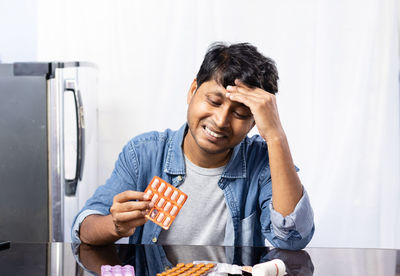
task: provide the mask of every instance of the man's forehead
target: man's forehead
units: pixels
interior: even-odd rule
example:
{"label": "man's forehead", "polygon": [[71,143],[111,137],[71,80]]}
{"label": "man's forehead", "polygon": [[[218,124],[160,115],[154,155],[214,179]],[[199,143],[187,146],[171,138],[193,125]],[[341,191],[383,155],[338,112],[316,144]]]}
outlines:
{"label": "man's forehead", "polygon": [[201,86],[205,86],[208,90],[223,91],[225,91],[225,86],[224,88],[221,84],[214,80],[211,80],[207,81],[201,84]]}
{"label": "man's forehead", "polygon": [[232,106],[241,106],[247,108],[248,108],[247,106],[242,103],[234,101],[231,102],[227,97],[226,99],[226,95],[225,95],[227,91],[221,86],[219,87],[222,89],[210,89],[209,91],[205,91],[205,95],[213,95],[224,99],[230,101]]}

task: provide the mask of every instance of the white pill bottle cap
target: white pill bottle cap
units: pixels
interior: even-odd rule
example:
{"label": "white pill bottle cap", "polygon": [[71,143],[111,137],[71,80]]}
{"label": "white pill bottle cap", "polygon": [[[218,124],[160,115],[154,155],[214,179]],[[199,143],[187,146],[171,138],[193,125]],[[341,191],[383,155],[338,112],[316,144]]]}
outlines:
{"label": "white pill bottle cap", "polygon": [[279,259],[273,259],[273,260],[253,266],[252,273],[253,276],[282,276],[287,274],[285,265],[283,261]]}

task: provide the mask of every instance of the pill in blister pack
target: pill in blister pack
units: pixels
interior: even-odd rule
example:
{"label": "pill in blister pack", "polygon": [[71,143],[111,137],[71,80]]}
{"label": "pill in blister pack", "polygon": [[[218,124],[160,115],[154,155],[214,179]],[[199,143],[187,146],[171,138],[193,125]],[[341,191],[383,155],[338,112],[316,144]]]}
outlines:
{"label": "pill in blister pack", "polygon": [[183,275],[191,275],[196,276],[205,275],[215,270],[215,264],[211,263],[206,264],[202,263],[195,264],[191,263],[183,264],[185,263],[178,263],[176,266],[161,273],[158,273],[157,276],[161,276],[176,275],[174,276]]}
{"label": "pill in blister pack", "polygon": [[166,229],[167,231],[187,199],[187,195],[162,179],[156,176],[155,176],[150,183],[144,192],[147,199],[150,199],[154,206],[145,216],[150,220],[165,229]]}
{"label": "pill in blister pack", "polygon": [[134,267],[130,265],[121,266],[119,265],[112,266],[108,265],[102,265],[101,268],[101,275],[104,276],[135,276]]}

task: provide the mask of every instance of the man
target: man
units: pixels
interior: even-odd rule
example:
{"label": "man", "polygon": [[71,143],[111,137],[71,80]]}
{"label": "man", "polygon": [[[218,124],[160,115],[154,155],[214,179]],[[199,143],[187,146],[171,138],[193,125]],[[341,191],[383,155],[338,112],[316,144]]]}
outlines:
{"label": "man", "polygon": [[[112,243],[123,237],[129,237],[130,243],[188,244],[219,245],[265,245],[267,240],[275,247],[294,250],[304,248],[311,239],[314,232],[313,214],[307,194],[300,181],[293,163],[286,136],[279,119],[276,102],[278,74],[273,61],[259,53],[255,47],[247,43],[227,45],[216,43],[209,48],[196,78],[192,83],[187,96],[187,123],[177,131],[153,132],[140,135],[129,141],[119,156],[112,174],[105,185],[99,187],[75,219],[72,234],[73,241],[91,244],[105,244]],[[153,205],[145,198],[143,192],[155,174],[188,194],[188,199],[168,231],[151,222],[146,222],[144,215]],[[255,125],[260,133],[250,138],[246,136]]]}

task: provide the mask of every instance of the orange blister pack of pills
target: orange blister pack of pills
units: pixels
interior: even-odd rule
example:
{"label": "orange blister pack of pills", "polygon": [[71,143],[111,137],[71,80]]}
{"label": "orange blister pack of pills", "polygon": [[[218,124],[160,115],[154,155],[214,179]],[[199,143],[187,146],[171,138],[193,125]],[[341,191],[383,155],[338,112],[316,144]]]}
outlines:
{"label": "orange blister pack of pills", "polygon": [[191,263],[183,264],[185,263],[180,263],[176,265],[176,266],[161,273],[158,273],[157,276],[178,276],[189,275],[196,276],[205,275],[213,271],[215,266],[215,264],[211,263],[206,264],[202,263],[196,264]]}
{"label": "orange blister pack of pills", "polygon": [[163,228],[167,231],[186,201],[187,195],[162,179],[154,175],[154,177],[148,186],[145,191],[145,198],[150,199],[154,206],[145,216],[147,218]]}

